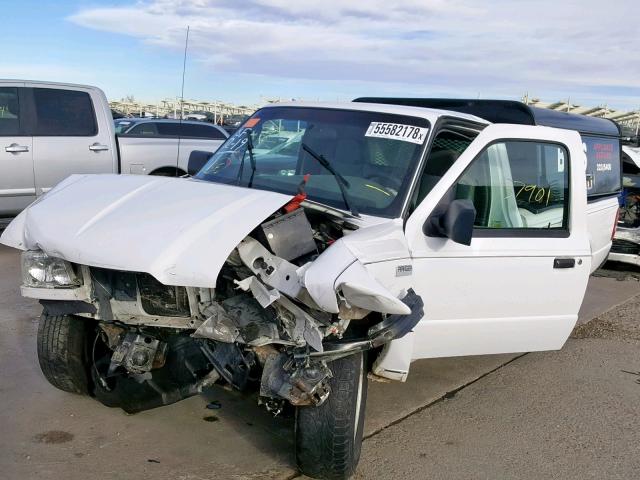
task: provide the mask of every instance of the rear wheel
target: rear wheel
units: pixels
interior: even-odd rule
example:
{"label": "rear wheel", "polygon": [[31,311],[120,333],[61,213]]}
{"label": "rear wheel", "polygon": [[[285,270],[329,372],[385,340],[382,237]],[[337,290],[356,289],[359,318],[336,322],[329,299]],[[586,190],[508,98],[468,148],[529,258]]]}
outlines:
{"label": "rear wheel", "polygon": [[60,316],[51,316],[43,313],[40,319],[37,336],[37,350],[40,367],[45,377],[54,387],[67,392],[82,394],[89,394],[89,339],[91,330],[89,321],[68,315]]}
{"label": "rear wheel", "polygon": [[367,392],[367,381],[364,354],[360,353],[333,361],[329,365],[334,377],[329,380],[331,392],[327,400],[320,407],[299,407],[296,411],[295,438],[297,463],[301,471],[307,476],[323,479],[345,479],[354,474],[359,460],[362,440]]}

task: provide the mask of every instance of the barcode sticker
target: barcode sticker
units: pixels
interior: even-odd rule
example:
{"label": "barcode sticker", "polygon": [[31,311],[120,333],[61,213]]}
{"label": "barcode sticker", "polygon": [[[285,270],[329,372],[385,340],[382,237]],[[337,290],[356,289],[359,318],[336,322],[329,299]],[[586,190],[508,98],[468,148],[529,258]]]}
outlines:
{"label": "barcode sticker", "polygon": [[365,134],[366,137],[372,137],[399,140],[418,144],[422,144],[426,140],[428,132],[428,128],[418,127],[410,125],[378,122],[371,122]]}

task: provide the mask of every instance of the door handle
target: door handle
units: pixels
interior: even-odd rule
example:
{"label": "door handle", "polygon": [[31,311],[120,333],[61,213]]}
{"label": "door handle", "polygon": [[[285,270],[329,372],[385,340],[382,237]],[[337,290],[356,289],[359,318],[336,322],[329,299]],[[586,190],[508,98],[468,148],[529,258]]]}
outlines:
{"label": "door handle", "polygon": [[96,142],[96,143],[93,144],[89,146],[89,150],[94,151],[104,151],[109,149],[110,148],[106,145],[103,145]]}
{"label": "door handle", "polygon": [[28,152],[29,150],[29,146],[19,145],[17,143],[13,143],[10,145],[5,147],[5,151],[9,153],[15,153]]}
{"label": "door handle", "polygon": [[574,258],[555,258],[553,264],[553,268],[555,269],[559,269],[574,268],[576,263]]}

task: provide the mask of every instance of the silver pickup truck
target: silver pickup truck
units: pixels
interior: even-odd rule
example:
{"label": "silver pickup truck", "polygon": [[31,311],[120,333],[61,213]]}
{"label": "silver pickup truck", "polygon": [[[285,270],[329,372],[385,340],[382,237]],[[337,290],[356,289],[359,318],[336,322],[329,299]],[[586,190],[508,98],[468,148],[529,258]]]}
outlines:
{"label": "silver pickup truck", "polygon": [[123,134],[116,137],[113,120],[107,99],[102,91],[96,87],[44,82],[9,80],[0,80],[0,219],[14,216],[41,195],[71,174],[118,173],[171,175],[176,176],[186,173],[190,154],[194,151],[207,151],[212,153],[228,138],[228,133],[220,127],[201,122],[181,122],[161,120],[138,122]]}

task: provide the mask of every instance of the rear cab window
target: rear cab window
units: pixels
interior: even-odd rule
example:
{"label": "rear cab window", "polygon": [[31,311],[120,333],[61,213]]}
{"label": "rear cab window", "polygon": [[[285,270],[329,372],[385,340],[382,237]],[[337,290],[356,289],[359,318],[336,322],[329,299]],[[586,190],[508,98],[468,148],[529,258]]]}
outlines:
{"label": "rear cab window", "polygon": [[32,88],[35,110],[34,136],[95,136],[98,132],[94,108],[89,93],[80,91],[48,88]]}
{"label": "rear cab window", "polygon": [[621,189],[622,174],[621,169],[621,149],[619,140],[616,138],[597,136],[582,134],[583,148],[587,157],[587,166],[586,173],[587,193],[588,197],[598,197],[607,195],[618,194]]}

